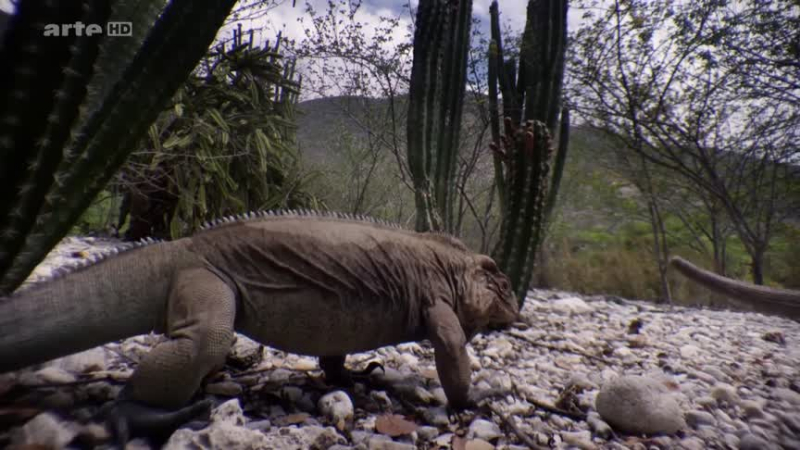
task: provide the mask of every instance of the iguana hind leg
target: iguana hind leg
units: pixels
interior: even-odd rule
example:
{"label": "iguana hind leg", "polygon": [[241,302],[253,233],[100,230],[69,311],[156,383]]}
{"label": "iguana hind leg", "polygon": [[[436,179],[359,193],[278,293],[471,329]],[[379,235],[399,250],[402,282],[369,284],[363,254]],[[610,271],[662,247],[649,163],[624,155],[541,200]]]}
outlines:
{"label": "iguana hind leg", "polygon": [[[124,391],[126,395],[115,412],[112,425],[119,434],[127,434],[127,429],[141,423],[140,428],[159,429],[168,426],[176,427],[176,418],[193,419],[193,412],[201,412],[204,408],[195,406],[181,409],[198,389],[203,379],[207,374],[223,365],[234,338],[235,294],[225,282],[209,270],[197,268],[182,271],[174,277],[167,305],[166,335],[168,340],[159,344],[145,356],[135,371]],[[132,430],[141,433],[147,433],[148,429]],[[176,410],[174,414],[165,413],[171,410]],[[136,407],[125,404],[133,402]]]}
{"label": "iguana hind leg", "polygon": [[235,295],[231,288],[215,274],[205,269],[198,268],[185,270],[177,274],[173,282],[167,306],[166,341],[161,343],[145,356],[130,380],[132,400],[165,408],[177,408],[186,404],[199,387],[203,378],[213,370],[223,365],[234,339]]}

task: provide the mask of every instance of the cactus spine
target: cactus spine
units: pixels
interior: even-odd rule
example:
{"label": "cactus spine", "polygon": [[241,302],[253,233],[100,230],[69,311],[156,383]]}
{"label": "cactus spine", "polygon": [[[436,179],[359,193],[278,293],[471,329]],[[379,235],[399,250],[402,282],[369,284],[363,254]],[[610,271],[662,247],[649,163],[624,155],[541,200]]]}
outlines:
{"label": "cactus spine", "polygon": [[[205,52],[235,1],[171,0],[163,10],[163,2],[110,2],[103,0],[86,0],[79,2],[32,1],[20,2],[18,11],[12,18],[0,51],[0,81],[7,87],[0,109],[0,176],[7,184],[0,196],[0,293],[12,292],[65,234],[121,164],[162,108]],[[45,37],[42,26],[48,23],[104,23],[111,17],[120,17],[128,8],[134,31],[133,38],[101,36]],[[20,114],[19,101],[35,106]]]}
{"label": "cactus spine", "polygon": [[[524,300],[532,274],[538,248],[544,237],[547,222],[554,205],[566,157],[569,117],[565,108],[561,114],[561,123],[559,128],[559,116],[565,57],[567,0],[530,0],[527,9],[527,21],[523,36],[519,63],[504,60],[499,25],[499,13],[496,0],[491,7],[491,42],[489,55],[490,73],[489,80],[490,104],[496,109],[498,91],[502,94],[505,136],[499,137],[499,114],[493,113],[491,117],[495,166],[502,211],[502,221],[499,240],[493,253],[501,269],[509,276],[520,301]],[[553,136],[560,129],[558,151],[553,148]],[[550,167],[555,153],[555,167]],[[518,67],[515,78],[514,67]]]}

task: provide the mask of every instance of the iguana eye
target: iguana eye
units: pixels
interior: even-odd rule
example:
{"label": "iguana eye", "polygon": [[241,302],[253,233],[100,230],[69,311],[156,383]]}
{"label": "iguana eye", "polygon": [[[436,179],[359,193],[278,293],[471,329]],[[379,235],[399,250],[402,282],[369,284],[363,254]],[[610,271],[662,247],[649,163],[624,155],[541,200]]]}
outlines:
{"label": "iguana eye", "polygon": [[509,290],[509,284],[508,280],[502,278],[499,284],[502,291],[504,291],[504,292]]}
{"label": "iguana eye", "polygon": [[489,273],[494,274],[498,273],[498,267],[493,259],[485,255],[478,255],[477,259],[479,267]]}

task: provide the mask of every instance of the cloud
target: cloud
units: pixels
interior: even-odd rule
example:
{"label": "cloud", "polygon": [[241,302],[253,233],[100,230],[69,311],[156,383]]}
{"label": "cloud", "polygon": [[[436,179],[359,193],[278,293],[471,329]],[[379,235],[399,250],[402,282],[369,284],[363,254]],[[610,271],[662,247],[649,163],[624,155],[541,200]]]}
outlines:
{"label": "cloud", "polygon": [[[296,6],[292,6],[292,0],[279,0],[277,5],[267,10],[260,10],[257,18],[241,21],[242,26],[245,30],[254,28],[256,43],[273,42],[279,32],[286,39],[301,41],[306,37],[306,29],[311,26],[312,21],[307,12],[308,4],[316,11],[317,15],[324,15],[328,7],[328,0],[298,0]],[[404,0],[369,0],[362,2],[355,18],[362,26],[367,40],[375,37],[376,29],[381,25],[381,17],[390,17],[400,19],[400,23],[391,34],[393,38],[387,45],[404,42],[413,19]],[[509,30],[513,33],[522,33],[526,19],[527,0],[503,0],[500,5],[501,28]],[[478,26],[486,37],[489,33],[489,10],[492,0],[473,0],[473,15],[479,22]],[[570,27],[576,27],[580,20],[580,11],[570,10],[569,21]],[[219,32],[218,38],[224,40],[230,38],[233,26],[229,25]],[[298,68],[300,73],[306,72],[312,61],[299,61]],[[302,97],[315,96],[309,83],[305,85],[310,89],[304,89]],[[325,62],[333,67],[344,63],[329,60]],[[419,0],[411,0],[411,7],[415,11]],[[305,79],[314,84],[311,78]]]}
{"label": "cloud", "polygon": [[[246,28],[250,26],[254,28],[264,30],[260,33],[267,39],[281,31],[285,37],[296,39],[302,38],[304,34],[303,25],[297,20],[305,15],[306,4],[310,4],[316,11],[321,12],[327,8],[327,0],[309,0],[305,2],[298,1],[296,6],[292,7],[292,1],[284,0],[261,18],[242,24]],[[406,2],[394,0],[370,0],[362,2],[359,14],[359,19],[374,28],[378,23],[381,16],[401,17],[406,21],[410,22],[411,18],[405,6]],[[504,0],[500,6],[501,22],[513,30],[521,32],[524,26],[527,0]],[[481,21],[481,27],[488,32],[490,0],[476,0],[473,4],[473,15]],[[412,8],[416,9],[418,1],[414,0],[411,3]],[[404,33],[397,33],[400,38]]]}
{"label": "cloud", "polygon": [[[263,39],[272,39],[281,31],[283,37],[290,39],[302,39],[305,35],[305,27],[309,26],[311,22],[306,13],[306,8],[308,4],[319,14],[324,14],[327,9],[327,1],[322,0],[298,1],[295,7],[290,0],[281,0],[278,5],[256,19],[241,22],[244,29],[252,28],[258,30],[260,35]],[[402,2],[387,0],[376,0],[362,3],[356,18],[365,25],[365,30],[369,36],[380,22],[380,16],[400,17],[404,19],[404,23],[411,23],[407,12],[401,6]],[[229,34],[232,27],[228,26],[218,35],[222,37]],[[398,32],[396,37],[400,38],[403,34]]]}

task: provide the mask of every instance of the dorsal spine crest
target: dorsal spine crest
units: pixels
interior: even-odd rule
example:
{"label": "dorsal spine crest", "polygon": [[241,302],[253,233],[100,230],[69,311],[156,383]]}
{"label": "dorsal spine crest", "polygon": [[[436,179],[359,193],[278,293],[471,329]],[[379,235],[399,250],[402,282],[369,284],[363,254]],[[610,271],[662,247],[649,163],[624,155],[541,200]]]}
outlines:
{"label": "dorsal spine crest", "polygon": [[102,262],[112,257],[134,250],[163,242],[164,241],[148,237],[135,242],[123,243],[119,245],[105,249],[98,253],[91,254],[84,258],[53,269],[50,275],[26,284],[10,295],[13,297],[39,284],[49,282],[66,276]]}
{"label": "dorsal spine crest", "polygon": [[302,208],[304,209],[274,210],[265,210],[251,211],[235,215],[231,215],[207,221],[200,227],[200,231],[205,231],[214,229],[224,225],[268,218],[276,218],[285,217],[289,218],[328,219],[369,223],[389,228],[398,229],[404,229],[399,225],[388,221],[359,214],[358,215],[338,212],[319,211]]}

